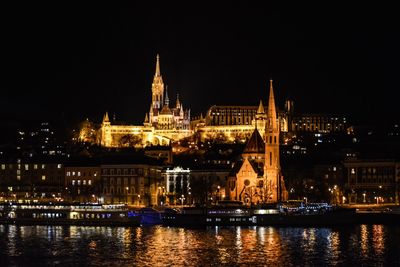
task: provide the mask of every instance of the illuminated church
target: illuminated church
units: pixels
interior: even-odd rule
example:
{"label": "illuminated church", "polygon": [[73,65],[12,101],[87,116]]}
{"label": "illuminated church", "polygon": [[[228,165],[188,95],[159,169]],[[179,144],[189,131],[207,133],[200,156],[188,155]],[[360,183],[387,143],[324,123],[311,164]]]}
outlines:
{"label": "illuminated church", "polygon": [[176,104],[172,107],[170,107],[169,99],[167,89],[164,96],[164,85],[160,71],[159,55],[157,55],[156,69],[152,85],[152,101],[148,115],[146,114],[145,122],[145,126],[153,126],[157,130],[189,130],[190,126],[190,110],[184,110],[182,104],[179,99],[179,95],[177,95]]}
{"label": "illuminated church", "polygon": [[168,92],[165,88],[160,70],[160,62],[159,55],[157,55],[155,73],[152,85],[152,100],[149,111],[145,116],[145,120],[143,126],[127,125],[119,125],[111,122],[107,112],[104,114],[101,126],[97,135],[97,143],[105,147],[123,147],[136,146],[159,145],[168,145],[171,140],[178,140],[192,135],[193,133],[190,129],[190,110],[184,110],[183,105],[178,96],[177,97],[175,105],[171,106],[169,101]]}
{"label": "illuminated church", "polygon": [[[285,187],[280,167],[279,142],[280,129],[277,116],[272,81],[270,79],[270,87],[268,109],[266,113],[266,118],[263,128],[255,128],[243,151],[241,160],[237,161],[227,181],[227,191],[230,199],[251,203],[278,202],[287,199],[288,194]],[[260,134],[259,130],[264,133],[264,139]]]}

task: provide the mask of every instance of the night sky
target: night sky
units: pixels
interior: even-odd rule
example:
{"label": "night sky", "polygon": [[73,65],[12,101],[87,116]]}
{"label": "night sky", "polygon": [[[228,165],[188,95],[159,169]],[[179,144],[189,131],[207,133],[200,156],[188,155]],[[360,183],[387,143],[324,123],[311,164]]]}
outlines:
{"label": "night sky", "polygon": [[278,7],[269,5],[231,4],[202,3],[197,5],[180,3],[173,6],[151,1],[152,5],[117,8],[110,6],[17,6],[3,7],[1,13],[2,71],[0,105],[0,115],[3,120],[40,119],[75,121],[87,118],[99,121],[106,110],[129,123],[141,124],[149,108],[151,96],[151,82],[154,74],[156,53],[160,54],[162,76],[174,103],[177,91],[185,108],[191,108],[193,116],[205,111],[212,105],[257,105],[260,98],[267,100],[269,78],[274,78],[278,106],[283,107],[283,102],[288,96],[295,101],[295,109],[300,112],[333,113],[346,115],[355,123],[373,124],[383,117],[386,122],[398,122],[398,99],[395,95],[399,89],[400,42],[399,17],[394,6],[364,5],[356,7],[342,6],[294,6]]}

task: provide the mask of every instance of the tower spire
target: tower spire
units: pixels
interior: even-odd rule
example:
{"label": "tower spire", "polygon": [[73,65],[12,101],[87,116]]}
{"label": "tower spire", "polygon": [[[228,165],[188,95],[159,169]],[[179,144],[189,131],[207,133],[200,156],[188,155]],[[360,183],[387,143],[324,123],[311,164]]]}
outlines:
{"label": "tower spire", "polygon": [[268,118],[268,122],[269,120],[268,126],[272,129],[277,129],[277,122],[276,109],[274,97],[273,86],[273,81],[274,80],[270,79],[270,89],[269,93],[268,112],[267,114]]}
{"label": "tower spire", "polygon": [[103,118],[103,122],[109,122],[109,118],[107,110]]}
{"label": "tower spire", "polygon": [[180,108],[179,94],[180,93],[177,93],[176,104],[176,108]]}
{"label": "tower spire", "polygon": [[259,108],[258,106],[257,114],[263,114],[265,112],[264,109],[263,104],[261,99],[260,98]]}
{"label": "tower spire", "polygon": [[160,75],[161,77],[160,71],[159,56],[159,54],[157,54],[156,59],[156,65],[155,76],[159,77]]}
{"label": "tower spire", "polygon": [[170,107],[169,106],[169,102],[168,91],[168,85],[166,85],[166,89],[165,92],[166,90],[165,97],[165,102],[164,102],[166,106]]}
{"label": "tower spire", "polygon": [[159,56],[157,53],[156,60],[156,67],[152,85],[152,105],[154,108],[161,109],[164,102],[163,100],[164,92],[164,85],[161,74],[160,69],[160,65]]}

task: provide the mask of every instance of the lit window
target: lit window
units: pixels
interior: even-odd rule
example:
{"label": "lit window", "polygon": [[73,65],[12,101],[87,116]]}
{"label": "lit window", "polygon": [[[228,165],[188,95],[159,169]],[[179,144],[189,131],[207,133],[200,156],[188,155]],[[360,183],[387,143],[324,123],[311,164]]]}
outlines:
{"label": "lit window", "polygon": [[84,186],[85,184],[86,186],[86,180],[82,180]]}
{"label": "lit window", "polygon": [[72,185],[75,185],[75,180],[72,180]]}
{"label": "lit window", "polygon": [[17,175],[20,175],[21,173],[21,171],[19,170],[17,170]]}
{"label": "lit window", "polygon": [[351,174],[355,174],[355,169],[353,168],[351,168]]}
{"label": "lit window", "polygon": [[72,175],[75,176],[75,171],[74,172],[73,170]]}
{"label": "lit window", "polygon": [[94,176],[97,176],[97,172],[94,172]]}
{"label": "lit window", "polygon": [[45,169],[45,164],[42,164],[41,168],[44,169]]}
{"label": "lit window", "polygon": [[46,176],[44,175],[43,174],[41,179],[44,181],[46,180]]}
{"label": "lit window", "polygon": [[336,166],[334,166],[333,169],[333,171],[336,171]]}
{"label": "lit window", "polygon": [[17,180],[21,180],[21,176],[19,175],[17,175]]}
{"label": "lit window", "polygon": [[81,180],[77,180],[77,184],[80,185],[81,184]]}
{"label": "lit window", "polygon": [[78,176],[81,176],[81,172],[79,170],[77,173]]}
{"label": "lit window", "polygon": [[28,171],[29,169],[29,164],[25,164],[25,170]]}
{"label": "lit window", "polygon": [[36,164],[34,164],[34,169],[38,169],[38,165]]}
{"label": "lit window", "polygon": [[6,167],[5,164],[2,164],[1,168],[3,169],[1,170],[5,170]]}
{"label": "lit window", "polygon": [[61,169],[62,165],[63,164],[58,164],[57,167],[59,169]]}

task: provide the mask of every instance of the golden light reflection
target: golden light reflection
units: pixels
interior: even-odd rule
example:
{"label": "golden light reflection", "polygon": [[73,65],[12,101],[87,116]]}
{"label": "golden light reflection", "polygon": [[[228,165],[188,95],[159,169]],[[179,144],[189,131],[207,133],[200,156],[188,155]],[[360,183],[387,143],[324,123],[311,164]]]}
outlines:
{"label": "golden light reflection", "polygon": [[131,243],[131,237],[132,231],[131,233],[131,228],[127,227],[125,227],[122,236],[123,236],[122,240],[125,246],[125,247],[129,247]]}
{"label": "golden light reflection", "polygon": [[367,256],[368,254],[368,248],[369,250],[368,241],[368,230],[367,225],[361,225],[360,228],[360,238],[361,252],[363,256]]}
{"label": "golden light reflection", "polygon": [[340,250],[340,239],[339,232],[333,231],[331,231],[327,236],[327,250],[328,252],[331,256],[332,261],[337,262],[340,258],[341,251]]}
{"label": "golden light reflection", "polygon": [[266,255],[266,261],[267,265],[275,265],[279,263],[281,258],[282,258],[283,253],[283,249],[282,240],[280,235],[276,228],[272,227],[269,227],[267,233],[267,239],[266,237],[267,242],[264,246],[264,251]]}
{"label": "golden light reflection", "polygon": [[383,225],[373,225],[372,228],[372,244],[375,251],[378,255],[383,253],[385,249],[384,234],[384,232]]}

